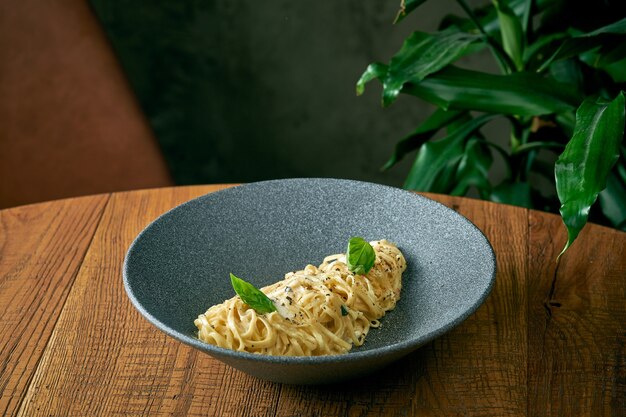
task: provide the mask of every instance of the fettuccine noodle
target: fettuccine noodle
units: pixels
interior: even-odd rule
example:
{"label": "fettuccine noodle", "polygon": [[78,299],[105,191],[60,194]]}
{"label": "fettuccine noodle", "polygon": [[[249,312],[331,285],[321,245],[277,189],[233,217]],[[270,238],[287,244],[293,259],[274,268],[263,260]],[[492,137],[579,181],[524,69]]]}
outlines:
{"label": "fettuccine noodle", "polygon": [[362,345],[370,328],[380,327],[379,319],[394,308],[400,296],[402,274],[406,268],[405,258],[395,245],[385,240],[371,242],[376,255],[375,264],[366,275],[355,275],[348,270],[344,253],[328,256],[320,266],[307,265],[304,270],[288,273],[283,280],[261,289],[273,302],[278,311],[260,315],[236,296],[210,308],[194,321],[198,329],[198,338],[205,342],[233,350],[272,355],[311,356],[345,353],[353,347]]}

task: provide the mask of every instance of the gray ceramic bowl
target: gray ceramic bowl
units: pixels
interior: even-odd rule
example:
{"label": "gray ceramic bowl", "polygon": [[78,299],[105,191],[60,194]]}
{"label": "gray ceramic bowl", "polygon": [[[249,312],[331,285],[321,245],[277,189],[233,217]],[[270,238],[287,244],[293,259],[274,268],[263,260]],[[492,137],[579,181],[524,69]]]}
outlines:
{"label": "gray ceramic bowl", "polygon": [[[495,260],[493,251],[484,234],[464,217],[434,201],[400,189],[357,181],[330,179],[289,179],[252,183],[209,194],[190,201],[162,215],[137,236],[127,253],[123,273],[125,287],[132,303],[151,323],[169,335],[253,376],[282,383],[305,384],[329,383],[356,377],[376,370],[409,353],[459,324],[479,307],[491,290],[495,275]],[[387,239],[397,244],[407,259],[408,267],[403,276],[403,290],[397,306],[382,319],[382,328],[370,330],[364,345],[346,354],[316,357],[279,357],[236,352],[206,344],[196,338],[193,320],[209,307],[233,296],[229,271],[260,287],[281,280],[286,272],[302,268],[309,263],[318,265],[326,255],[343,252],[351,236],[361,236],[368,240]]]}

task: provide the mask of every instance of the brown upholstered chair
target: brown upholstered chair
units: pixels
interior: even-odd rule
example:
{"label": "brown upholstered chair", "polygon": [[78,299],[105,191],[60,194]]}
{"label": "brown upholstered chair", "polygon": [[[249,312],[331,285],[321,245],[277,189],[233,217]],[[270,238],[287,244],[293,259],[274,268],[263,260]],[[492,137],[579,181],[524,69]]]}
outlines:
{"label": "brown upholstered chair", "polygon": [[172,180],[154,137],[132,93],[113,52],[86,1],[76,0],[52,1],[12,0],[0,3],[0,208],[65,197],[96,193],[171,185]]}

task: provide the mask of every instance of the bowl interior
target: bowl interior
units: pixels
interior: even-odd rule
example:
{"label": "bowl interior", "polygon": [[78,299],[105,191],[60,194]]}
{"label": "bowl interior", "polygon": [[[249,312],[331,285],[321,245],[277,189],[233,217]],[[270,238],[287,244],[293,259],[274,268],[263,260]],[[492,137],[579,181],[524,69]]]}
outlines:
{"label": "bowl interior", "polygon": [[209,194],[184,204],[161,216],[139,235],[127,253],[124,271],[125,284],[133,303],[155,325],[178,339],[207,351],[225,351],[196,340],[194,319],[208,308],[235,295],[228,278],[230,272],[260,287],[281,280],[287,272],[301,269],[309,263],[318,265],[326,255],[343,252],[350,237],[360,236],[368,240],[387,239],[397,244],[406,257],[408,266],[403,276],[403,290],[396,308],[383,318],[381,328],[371,330],[364,345],[353,350],[349,355],[373,351],[395,345],[422,344],[456,325],[477,308],[489,291],[494,278],[495,262],[491,246],[482,233],[464,217],[436,202],[396,188],[347,180],[321,179],[294,179],[253,183]]}

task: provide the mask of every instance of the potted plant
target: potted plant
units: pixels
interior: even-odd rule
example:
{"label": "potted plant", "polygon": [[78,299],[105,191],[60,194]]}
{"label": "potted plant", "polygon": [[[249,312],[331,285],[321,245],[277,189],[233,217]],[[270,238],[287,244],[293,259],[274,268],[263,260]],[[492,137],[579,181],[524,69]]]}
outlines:
{"label": "potted plant", "polygon": [[[416,130],[398,142],[384,169],[389,169],[409,153],[416,152],[415,159],[404,184],[406,189],[464,195],[472,188],[484,199],[539,209],[559,209],[568,232],[568,239],[563,252],[570,246],[588,220],[591,206],[594,221],[607,222],[617,228],[626,230],[626,144],[624,138],[625,113],[624,84],[626,80],[626,17],[621,4],[580,2],[560,0],[495,0],[489,5],[473,9],[463,0],[455,0],[464,12],[464,16],[445,15],[435,33],[417,31],[411,34],[387,64],[375,63],[369,65],[357,83],[357,94],[362,94],[366,83],[378,78],[382,85],[382,102],[385,107],[392,104],[400,93],[411,95],[436,105],[436,109]],[[458,67],[458,59],[487,48],[501,72],[497,75]],[[506,147],[481,134],[481,127],[498,117],[509,121],[511,134]],[[506,167],[506,179],[495,185],[488,174],[494,158],[502,158]],[[427,0],[403,0],[395,22],[400,22]],[[555,189],[554,195],[542,193],[530,178],[538,176],[546,177]],[[554,154],[553,164],[538,156]],[[432,139],[438,132],[446,130],[442,138]]]}

